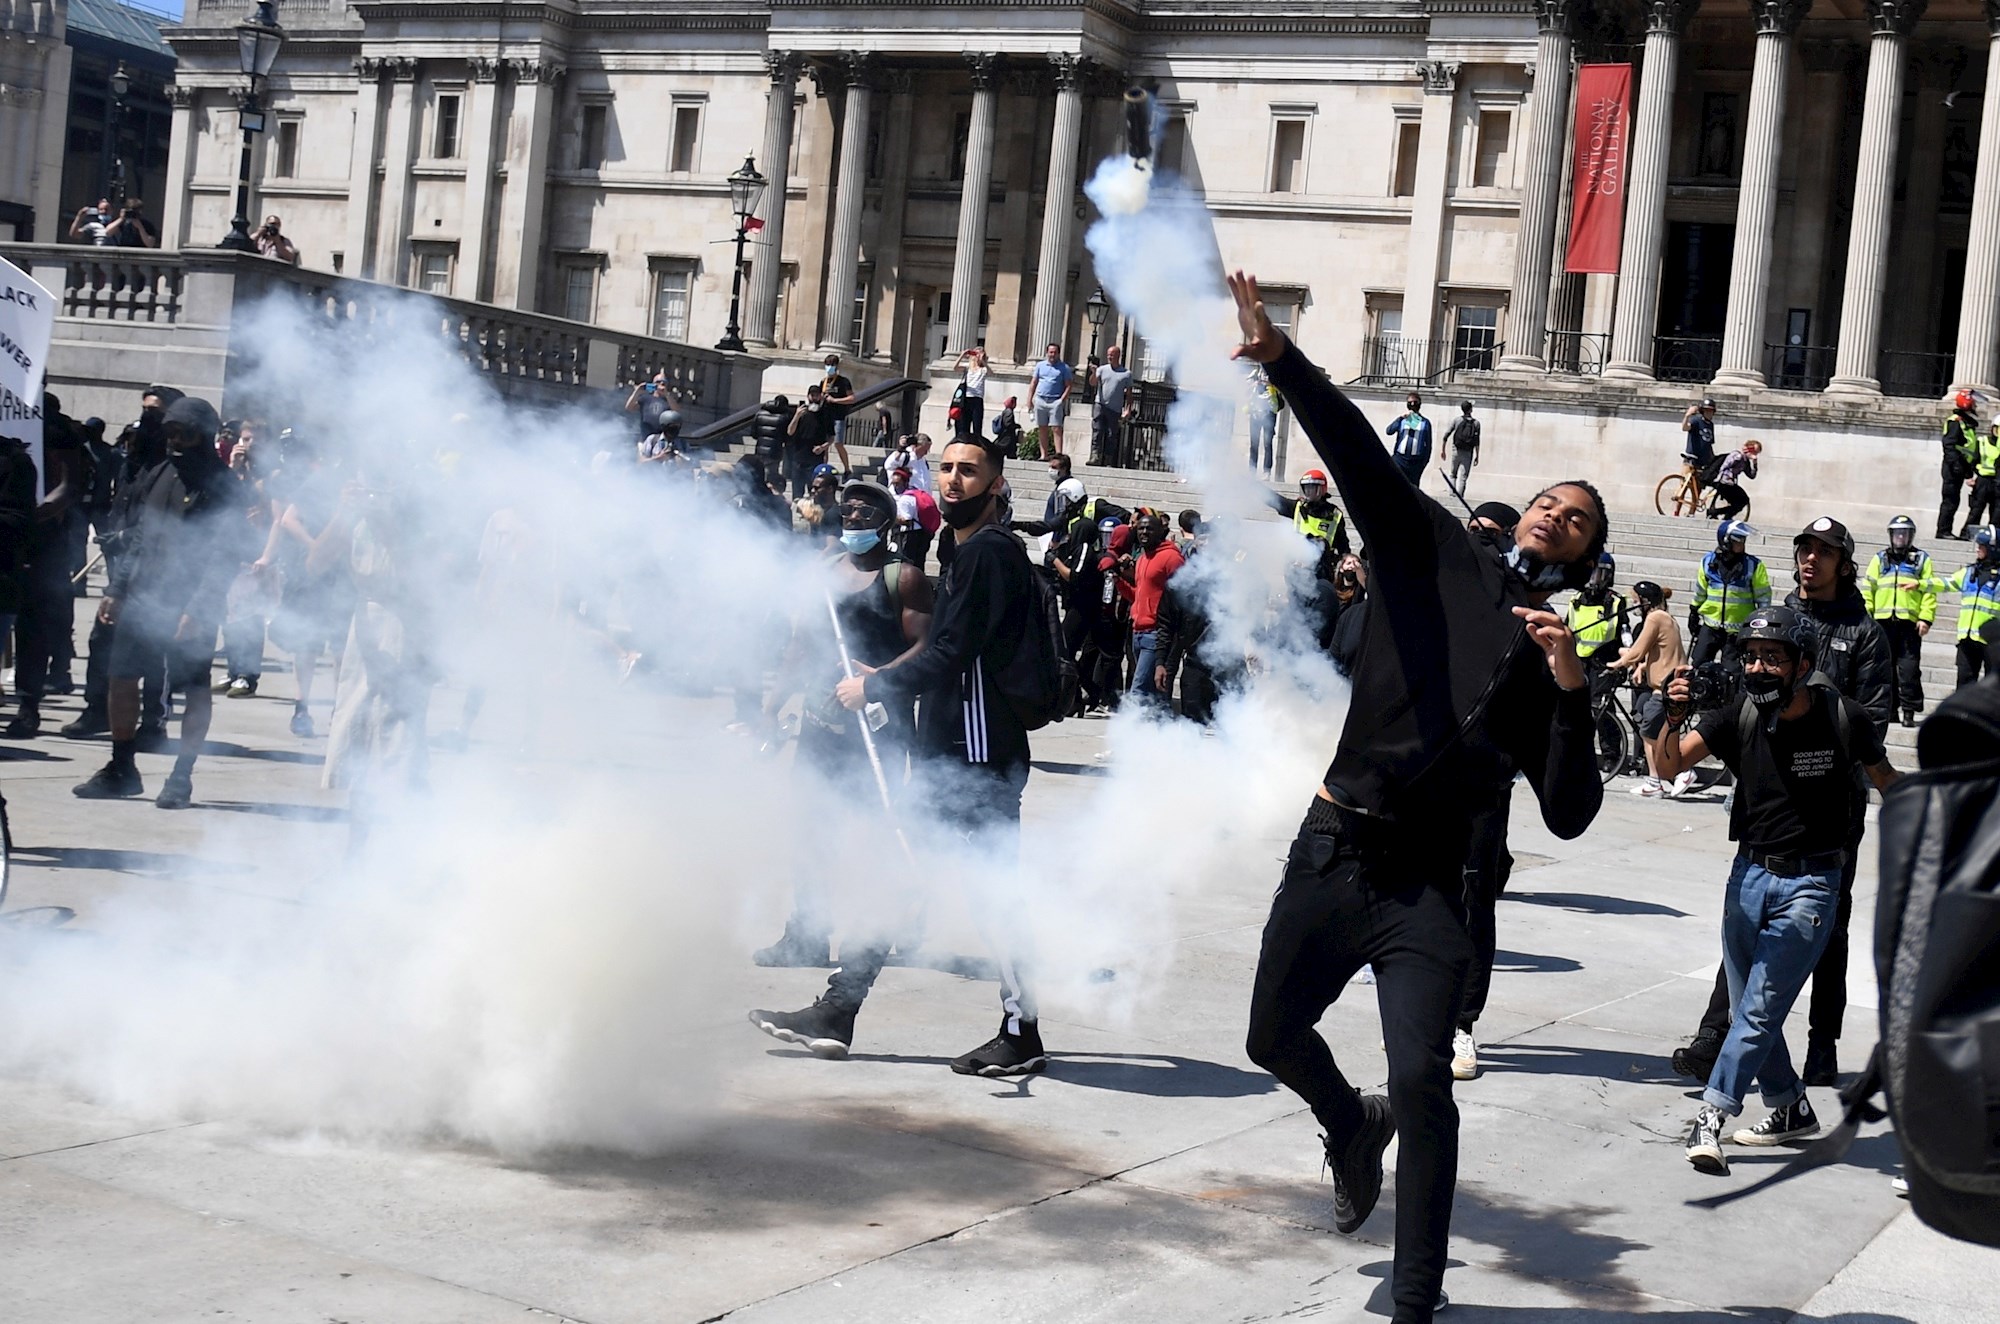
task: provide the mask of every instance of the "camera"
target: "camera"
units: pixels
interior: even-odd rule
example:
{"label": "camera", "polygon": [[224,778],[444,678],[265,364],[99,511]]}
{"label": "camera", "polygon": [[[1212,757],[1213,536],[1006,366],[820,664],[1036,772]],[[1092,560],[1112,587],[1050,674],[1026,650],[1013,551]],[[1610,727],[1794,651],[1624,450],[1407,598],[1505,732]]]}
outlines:
{"label": "camera", "polygon": [[1719,661],[1711,661],[1692,668],[1688,678],[1691,709],[1698,711],[1706,711],[1724,707],[1736,698],[1742,678],[1738,669]]}

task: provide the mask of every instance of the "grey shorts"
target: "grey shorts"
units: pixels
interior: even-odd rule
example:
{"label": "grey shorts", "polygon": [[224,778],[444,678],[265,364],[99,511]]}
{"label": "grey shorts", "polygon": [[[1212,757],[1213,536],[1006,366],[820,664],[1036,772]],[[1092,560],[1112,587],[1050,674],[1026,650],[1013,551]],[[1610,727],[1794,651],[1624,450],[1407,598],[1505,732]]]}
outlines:
{"label": "grey shorts", "polygon": [[1657,739],[1664,728],[1666,716],[1663,696],[1657,691],[1649,690],[1640,695],[1635,706],[1635,715],[1642,737],[1649,741]]}
{"label": "grey shorts", "polygon": [[1034,419],[1036,427],[1063,426],[1068,402],[1062,399],[1046,401],[1037,398],[1034,402]]}

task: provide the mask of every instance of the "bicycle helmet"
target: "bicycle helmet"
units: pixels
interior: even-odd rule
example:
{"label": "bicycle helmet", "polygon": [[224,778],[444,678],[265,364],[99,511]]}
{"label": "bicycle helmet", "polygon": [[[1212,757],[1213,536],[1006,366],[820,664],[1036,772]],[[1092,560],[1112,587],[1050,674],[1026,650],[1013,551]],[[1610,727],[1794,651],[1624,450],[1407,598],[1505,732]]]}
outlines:
{"label": "bicycle helmet", "polygon": [[810,481],[816,483],[822,479],[835,476],[837,472],[830,463],[821,463],[812,470],[810,476]]}
{"label": "bicycle helmet", "polygon": [[1733,541],[1745,541],[1756,534],[1756,530],[1747,522],[1739,519],[1726,519],[1718,522],[1716,533],[1718,548],[1726,548]]}
{"label": "bicycle helmet", "polygon": [[1649,606],[1661,605],[1666,599],[1669,592],[1656,582],[1648,580],[1640,580],[1633,584],[1633,594],[1641,602]]}
{"label": "bicycle helmet", "polygon": [[1750,617],[1738,637],[1739,643],[1744,644],[1757,640],[1777,641],[1791,647],[1799,657],[1812,657],[1815,650],[1816,636],[1810,619],[1786,606],[1771,606],[1760,609]]}

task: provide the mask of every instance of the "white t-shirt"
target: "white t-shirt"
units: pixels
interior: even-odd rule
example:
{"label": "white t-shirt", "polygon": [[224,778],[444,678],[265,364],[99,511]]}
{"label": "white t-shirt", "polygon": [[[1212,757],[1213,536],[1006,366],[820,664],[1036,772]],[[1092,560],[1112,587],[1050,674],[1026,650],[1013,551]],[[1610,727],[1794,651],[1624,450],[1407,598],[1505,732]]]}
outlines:
{"label": "white t-shirt", "polygon": [[985,397],[985,388],[989,370],[984,366],[975,363],[968,367],[963,378],[967,396],[980,400],[983,404]]}

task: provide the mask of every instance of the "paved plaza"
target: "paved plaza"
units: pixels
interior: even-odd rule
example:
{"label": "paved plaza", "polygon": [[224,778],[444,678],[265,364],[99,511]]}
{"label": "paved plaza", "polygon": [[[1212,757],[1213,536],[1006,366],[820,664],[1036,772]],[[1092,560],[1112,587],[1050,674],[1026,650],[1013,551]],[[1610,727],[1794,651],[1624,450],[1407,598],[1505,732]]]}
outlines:
{"label": "paved plaza", "polygon": [[[23,1067],[0,1079],[0,1319],[28,1324],[236,1320],[267,1324],[438,1324],[559,1319],[601,1324],[665,1321],[1356,1320],[1387,1316],[1393,1193],[1354,1238],[1335,1235],[1313,1119],[1242,1054],[1249,983],[1286,832],[1244,845],[1239,867],[1201,894],[1161,896],[1171,936],[1128,1026],[1045,1016],[1050,1073],[1017,1083],[952,1076],[944,1062],[992,1032],[994,995],[973,936],[947,922],[930,935],[931,968],[891,967],[862,1015],[853,1059],[823,1062],[755,1033],[741,1009],[803,1005],[823,975],[722,960],[716,986],[693,1007],[661,1007],[651,1069],[682,1062],[711,1081],[697,1116],[640,1155],[574,1147],[535,1150],[261,1125],[236,1115],[149,1115],[105,1103]],[[1667,1061],[1703,1006],[1717,958],[1717,916],[1729,847],[1720,796],[1664,804],[1631,797],[1619,782],[1592,832],[1567,844],[1547,836],[1520,791],[1481,1078],[1457,1087],[1464,1141],[1445,1318],[1513,1324],[1586,1324],[1640,1313],[1677,1321],[1957,1324],[2000,1319],[2000,1255],[1950,1243],[1920,1227],[1889,1187],[1899,1159],[1892,1135],[1870,1127],[1844,1163],[1714,1212],[1687,1202],[1769,1173],[1787,1154],[1736,1150],[1727,1182],[1694,1173],[1680,1151],[1694,1096]],[[320,742],[286,734],[287,702],[218,702],[214,755],[196,771],[197,809],[173,815],[144,801],[86,806],[68,792],[103,756],[103,745],[49,737],[1,750],[17,870],[0,924],[0,982],[40,943],[91,941],[113,896],[302,895],[345,846],[339,799],[318,789]],[[1085,811],[1103,778],[1106,722],[1085,719],[1040,734],[1025,823],[1030,839]],[[1355,984],[1321,1025],[1356,1082],[1379,1089],[1385,1074],[1371,988]],[[1842,1066],[1860,1067],[1873,1034],[1873,979],[1860,961]],[[660,723],[612,753],[641,769],[647,740],[670,741],[673,715],[727,716],[662,697]],[[1867,952],[1873,861],[1856,898],[1857,957]],[[1145,868],[1149,825],[1130,823],[1132,868]],[[141,756],[150,788],[168,760]]]}

